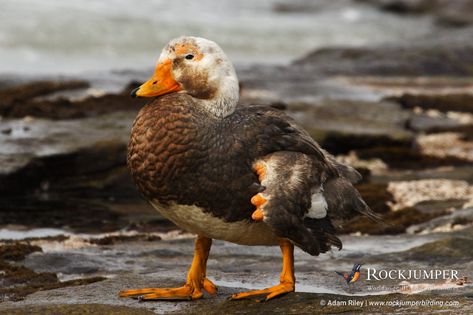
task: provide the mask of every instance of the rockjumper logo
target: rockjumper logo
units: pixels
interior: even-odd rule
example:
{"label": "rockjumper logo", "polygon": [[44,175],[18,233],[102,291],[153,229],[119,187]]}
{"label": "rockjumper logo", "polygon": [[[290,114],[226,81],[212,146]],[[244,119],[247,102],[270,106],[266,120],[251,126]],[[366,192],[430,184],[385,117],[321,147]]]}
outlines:
{"label": "rockjumper logo", "polygon": [[367,268],[367,276],[366,280],[370,281],[374,280],[377,281],[389,279],[394,280],[409,280],[413,279],[418,280],[424,280],[453,279],[458,280],[458,270],[449,270],[451,269],[441,270],[436,269],[434,270],[425,270],[421,269],[415,270],[383,270],[385,269],[377,270],[374,268]]}
{"label": "rockjumper logo", "polygon": [[357,282],[360,278],[361,272],[361,268],[362,264],[356,263],[353,266],[352,271],[349,273],[344,273],[336,271],[335,271],[339,276],[343,277],[348,285]]}

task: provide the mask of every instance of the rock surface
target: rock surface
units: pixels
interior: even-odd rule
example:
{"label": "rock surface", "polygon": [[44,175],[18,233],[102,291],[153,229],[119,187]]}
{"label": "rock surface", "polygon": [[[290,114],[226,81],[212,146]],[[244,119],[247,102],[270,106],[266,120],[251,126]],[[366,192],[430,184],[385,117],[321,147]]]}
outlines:
{"label": "rock surface", "polygon": [[468,0],[456,0],[454,1],[442,0],[377,0],[359,0],[357,1],[373,4],[383,10],[399,14],[427,14],[432,15],[438,24],[454,27],[461,27],[473,24],[473,3]]}
{"label": "rock surface", "polygon": [[[448,267],[457,270],[461,277],[470,276],[471,260],[465,251],[472,245],[472,229],[462,231],[421,236],[409,235],[398,237],[379,236],[375,237],[357,236],[341,237],[347,247],[342,250],[318,257],[312,257],[296,249],[296,276],[298,280],[297,292],[266,303],[258,303],[251,299],[246,301],[226,301],[228,295],[247,289],[267,287],[277,282],[281,260],[279,250],[274,247],[243,247],[219,241],[214,243],[208,264],[208,275],[219,287],[218,296],[190,302],[162,301],[140,303],[136,300],[118,297],[116,292],[128,288],[158,286],[179,286],[184,280],[193,250],[193,238],[182,234],[180,240],[167,240],[148,242],[125,241],[118,244],[97,246],[89,243],[86,236],[74,236],[77,247],[69,249],[61,246],[63,241],[36,240],[31,243],[43,245],[45,251],[29,255],[20,263],[32,269],[44,272],[61,271],[61,278],[104,276],[109,279],[81,286],[76,286],[38,292],[30,295],[20,302],[7,301],[0,304],[0,311],[21,314],[49,309],[64,313],[74,305],[79,309],[112,312],[113,308],[126,314],[134,314],[140,310],[158,313],[180,313],[231,314],[259,312],[288,313],[295,314],[306,313],[351,312],[361,309],[365,312],[428,312],[435,310],[465,311],[473,307],[473,302],[466,297],[473,292],[471,284],[458,284],[444,280],[374,281],[367,280],[366,267],[390,269],[396,268],[427,269],[441,268],[448,261]],[[412,301],[421,299],[439,301],[458,301],[459,305],[454,307],[420,306],[401,308],[391,305],[368,305],[377,301]],[[362,281],[349,286],[334,271],[348,270],[359,258],[363,257]],[[350,300],[364,301],[362,306],[346,305],[321,305],[330,301],[345,301]],[[79,263],[89,268],[77,268]],[[404,294],[415,290],[416,295]]]}
{"label": "rock surface", "polygon": [[18,119],[3,119],[2,128],[10,130],[8,134],[0,133],[0,158],[2,166],[0,170],[0,191],[14,191],[39,184],[41,180],[66,175],[73,175],[103,171],[125,164],[125,151],[128,140],[127,134],[131,126],[133,114],[118,112],[109,115],[85,119],[53,122],[48,120],[32,118]]}

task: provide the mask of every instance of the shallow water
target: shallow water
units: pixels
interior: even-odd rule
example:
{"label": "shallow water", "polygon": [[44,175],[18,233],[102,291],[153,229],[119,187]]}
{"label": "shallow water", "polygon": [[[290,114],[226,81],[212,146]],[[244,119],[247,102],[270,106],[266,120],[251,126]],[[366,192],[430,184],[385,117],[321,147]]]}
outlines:
{"label": "shallow water", "polygon": [[[21,74],[67,74],[116,69],[140,69],[152,66],[164,44],[171,38],[185,34],[210,38],[220,43],[233,61],[242,64],[258,62],[271,63],[286,63],[316,48],[330,46],[355,46],[397,42],[423,36],[431,31],[432,25],[430,18],[391,15],[353,1],[343,0],[318,2],[302,1],[265,0],[219,1],[211,0],[195,1],[185,0],[181,1],[143,0],[138,3],[130,0],[87,0],[78,2],[54,0],[3,0],[0,12],[0,74],[10,73]],[[306,9],[287,12],[275,10],[276,6],[283,3],[300,6]]]}

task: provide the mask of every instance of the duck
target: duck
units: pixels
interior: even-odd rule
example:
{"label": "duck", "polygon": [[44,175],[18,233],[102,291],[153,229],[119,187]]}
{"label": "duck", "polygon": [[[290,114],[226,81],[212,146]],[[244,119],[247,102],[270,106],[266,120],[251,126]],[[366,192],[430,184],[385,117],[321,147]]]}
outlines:
{"label": "duck", "polygon": [[323,148],[285,112],[269,106],[239,104],[239,81],[232,63],[219,45],[208,39],[190,36],[183,36],[172,40],[163,48],[153,74],[150,79],[131,92],[132,97],[152,98],[139,112],[133,124],[128,149],[127,162],[132,178],[143,197],[163,216],[181,228],[196,235],[194,255],[184,286],[173,288],[148,288],[128,289],[120,292],[119,297],[133,297],[142,300],[193,300],[202,298],[206,292],[211,296],[217,294],[217,287],[207,276],[206,267],[213,239],[249,246],[280,246],[282,258],[282,269],[279,283],[269,288],[236,293],[229,297],[233,300],[262,296],[264,301],[295,291],[294,246],[315,257],[334,248],[342,249],[342,243],[336,234],[336,224],[360,214],[378,219],[353,185],[361,180],[361,175],[353,168],[339,162]]}

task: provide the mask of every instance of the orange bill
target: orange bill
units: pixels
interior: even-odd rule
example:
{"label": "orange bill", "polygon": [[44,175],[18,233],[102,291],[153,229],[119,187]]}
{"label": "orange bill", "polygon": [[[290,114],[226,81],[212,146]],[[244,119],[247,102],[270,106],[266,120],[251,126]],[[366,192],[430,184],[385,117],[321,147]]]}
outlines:
{"label": "orange bill", "polygon": [[153,97],[179,91],[182,89],[179,83],[173,78],[172,71],[172,61],[168,59],[157,65],[155,72],[151,78],[140,86],[132,91],[131,95],[135,97]]}

